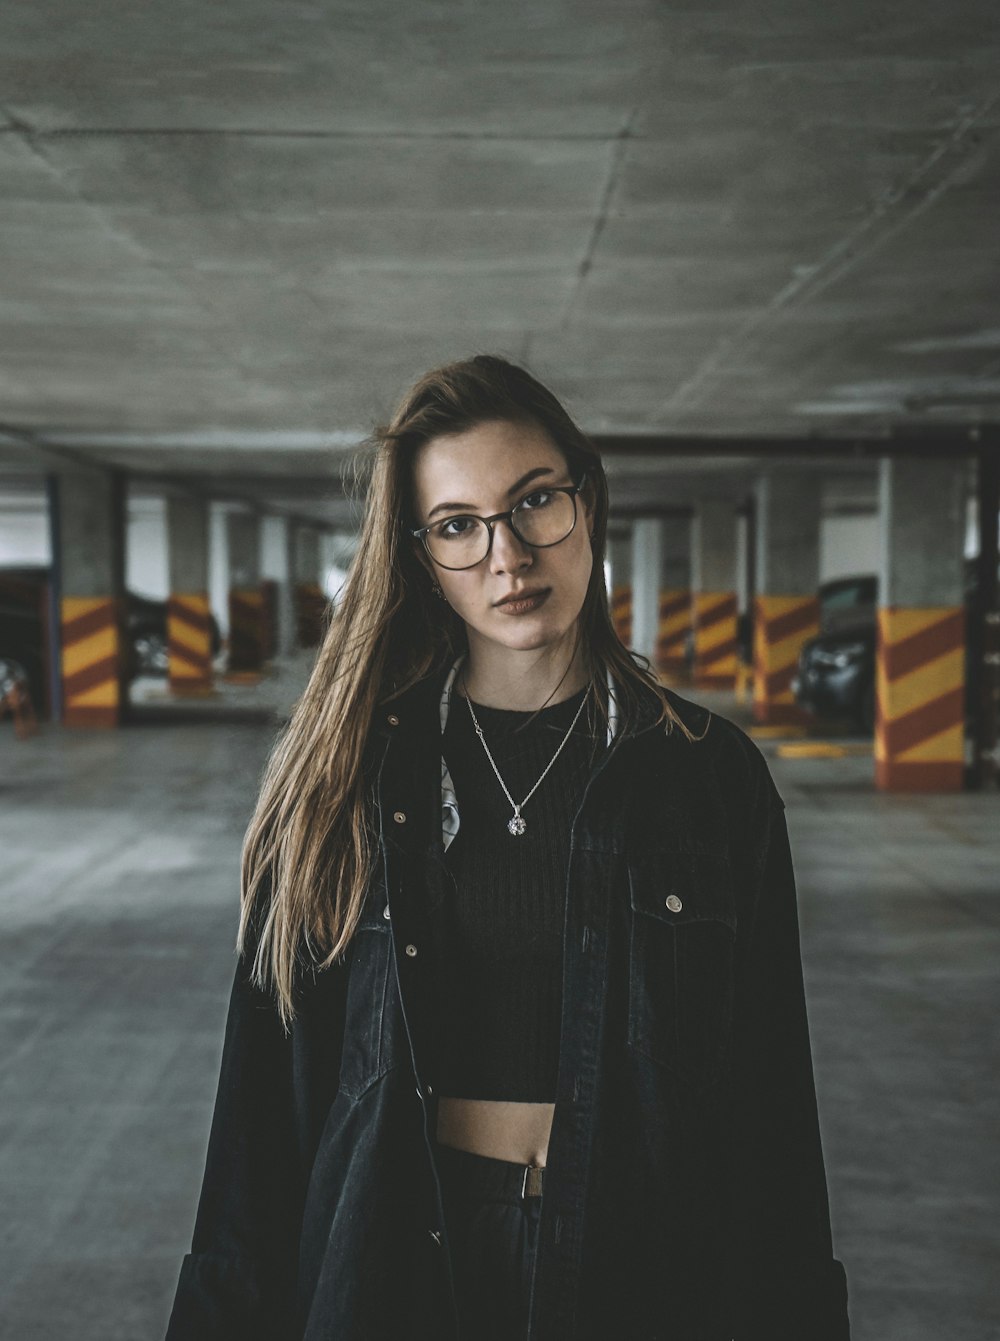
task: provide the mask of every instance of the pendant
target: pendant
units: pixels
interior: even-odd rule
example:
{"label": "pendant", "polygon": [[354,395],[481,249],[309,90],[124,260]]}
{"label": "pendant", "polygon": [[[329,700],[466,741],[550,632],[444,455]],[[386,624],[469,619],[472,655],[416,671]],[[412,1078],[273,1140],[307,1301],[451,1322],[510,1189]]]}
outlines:
{"label": "pendant", "polygon": [[526,831],[526,823],[519,813],[517,811],[508,822],[507,827],[509,832],[515,836],[520,836]]}

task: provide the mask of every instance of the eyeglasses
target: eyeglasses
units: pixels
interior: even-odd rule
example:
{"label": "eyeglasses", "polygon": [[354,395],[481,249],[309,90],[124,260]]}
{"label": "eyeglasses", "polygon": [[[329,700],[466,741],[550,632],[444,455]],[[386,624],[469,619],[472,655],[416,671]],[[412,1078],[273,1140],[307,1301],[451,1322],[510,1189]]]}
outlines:
{"label": "eyeglasses", "polygon": [[495,524],[500,521],[507,522],[515,536],[531,548],[551,547],[566,539],[575,527],[577,519],[576,498],[583,485],[585,475],[578,484],[537,489],[524,496],[511,510],[486,517],[469,514],[455,515],[409,531],[416,538],[420,538],[430,558],[440,567],[455,570],[471,568],[487,557],[491,551]]}

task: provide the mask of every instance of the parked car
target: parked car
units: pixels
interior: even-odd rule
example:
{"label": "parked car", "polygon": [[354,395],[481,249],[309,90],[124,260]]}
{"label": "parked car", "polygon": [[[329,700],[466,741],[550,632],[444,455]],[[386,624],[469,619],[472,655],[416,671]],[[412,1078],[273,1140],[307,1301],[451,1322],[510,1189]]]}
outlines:
{"label": "parked car", "polygon": [[820,633],[804,643],[791,687],[797,703],[819,716],[852,718],[861,732],[868,734],[874,731],[875,695],[874,689],[878,579],[876,574],[860,574],[830,580],[820,585],[818,592],[820,603]]}
{"label": "parked car", "polygon": [[[821,633],[851,626],[858,623],[874,623],[877,600],[877,576],[868,574],[833,579],[821,584],[818,590],[820,602],[820,625]],[[749,608],[739,613],[737,620],[737,634],[738,654],[744,664],[753,665],[753,610]],[[693,632],[689,631],[686,638],[685,655],[690,667],[694,656]]]}
{"label": "parked car", "polygon": [[[0,568],[0,657],[8,657],[20,663],[27,675],[33,702],[40,711],[46,711],[48,667],[47,637],[49,568],[40,564]],[[164,676],[168,673],[167,602],[146,597],[132,591],[125,591],[125,674],[128,681],[140,675]],[[220,629],[213,615],[211,623],[212,657],[218,655],[221,645]]]}
{"label": "parked car", "polygon": [[[850,718],[865,735],[874,732],[878,583],[876,575],[860,575],[823,584],[821,588],[821,633],[803,644],[791,688],[797,702],[817,715]],[[969,559],[965,563],[965,602],[967,610],[971,609],[975,591],[975,563]],[[967,640],[965,674],[968,682],[973,651],[971,642]]]}
{"label": "parked car", "polygon": [[[126,626],[127,630],[126,675],[129,680],[141,676],[166,676],[169,668],[167,625],[167,602],[142,596],[132,591],[126,591]],[[221,635],[216,619],[211,615],[211,654],[214,659],[221,649]]]}
{"label": "parked car", "polygon": [[0,658],[9,666],[15,666],[23,677],[35,711],[43,717],[48,714],[48,661],[47,638],[48,612],[48,568],[31,565],[0,567]]}
{"label": "parked car", "polygon": [[823,632],[805,642],[800,652],[797,671],[790,684],[796,702],[818,716],[851,717],[861,731],[867,734],[874,731],[875,700],[874,684],[876,651],[876,624],[873,620],[852,625],[846,623],[831,631]]}

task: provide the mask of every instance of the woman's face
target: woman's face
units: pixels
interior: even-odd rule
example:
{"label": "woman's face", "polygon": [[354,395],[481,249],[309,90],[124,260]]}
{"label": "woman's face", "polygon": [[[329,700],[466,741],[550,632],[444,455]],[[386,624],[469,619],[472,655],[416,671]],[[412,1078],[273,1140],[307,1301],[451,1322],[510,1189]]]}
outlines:
{"label": "woman's face", "polygon": [[[466,622],[471,649],[483,642],[523,651],[545,647],[566,637],[576,623],[588,586],[593,560],[590,538],[592,511],[578,495],[575,527],[564,540],[547,548],[533,548],[519,540],[506,522],[494,522],[491,552],[471,568],[455,571],[434,564],[419,540],[419,557],[456,612]],[[464,514],[486,516],[505,511],[528,498],[527,508],[545,503],[540,494],[548,487],[573,484],[562,452],[540,426],[493,420],[463,432],[430,439],[416,451],[413,467],[414,502],[419,526]],[[537,599],[514,602],[509,597],[534,593]]]}

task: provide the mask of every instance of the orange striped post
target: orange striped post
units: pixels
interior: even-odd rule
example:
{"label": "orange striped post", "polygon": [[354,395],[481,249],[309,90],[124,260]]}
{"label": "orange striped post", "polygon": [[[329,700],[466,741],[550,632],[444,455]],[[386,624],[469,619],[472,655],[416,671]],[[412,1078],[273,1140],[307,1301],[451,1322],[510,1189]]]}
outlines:
{"label": "orange striped post", "polygon": [[964,606],[906,608],[887,606],[877,611],[875,761],[875,784],[881,790],[914,792],[961,791],[964,781],[965,660],[966,616]]}
{"label": "orange striped post", "polygon": [[697,687],[734,688],[737,670],[737,628],[738,606],[736,592],[711,592],[697,591],[693,598],[694,636],[694,668],[693,683]]}
{"label": "orange striped post", "polygon": [[629,646],[632,634],[632,589],[630,584],[614,584],[611,594],[610,611],[612,623],[619,638],[624,645]]}
{"label": "orange striped post", "polygon": [[690,588],[665,588],[660,590],[659,605],[659,623],[656,653],[657,669],[662,673],[675,676],[684,676],[687,670],[685,652],[686,642],[692,626],[691,593]]}
{"label": "orange striped post", "polygon": [[318,583],[301,581],[295,584],[295,607],[298,647],[309,648],[318,646],[322,641],[325,615],[328,603],[324,590]]}
{"label": "orange striped post", "polygon": [[70,726],[113,727],[120,724],[124,697],[122,657],[121,602],[113,597],[85,597],[63,596],[60,603],[61,645],[61,668],[63,703],[63,724]]}
{"label": "orange striped post", "polygon": [[259,672],[262,664],[262,630],[263,596],[259,586],[243,588],[233,587],[229,592],[229,646],[228,671],[247,672]]}
{"label": "orange striped post", "polygon": [[802,725],[811,720],[808,712],[795,702],[791,685],[801,649],[806,640],[820,632],[820,604],[818,596],[786,595],[757,595],[755,599],[753,642],[753,719],[756,723],[780,725]]}
{"label": "orange striped post", "polygon": [[189,593],[172,593],[168,600],[167,622],[169,671],[169,682],[172,690],[179,693],[200,692],[212,686],[211,617],[208,593],[203,592]]}

